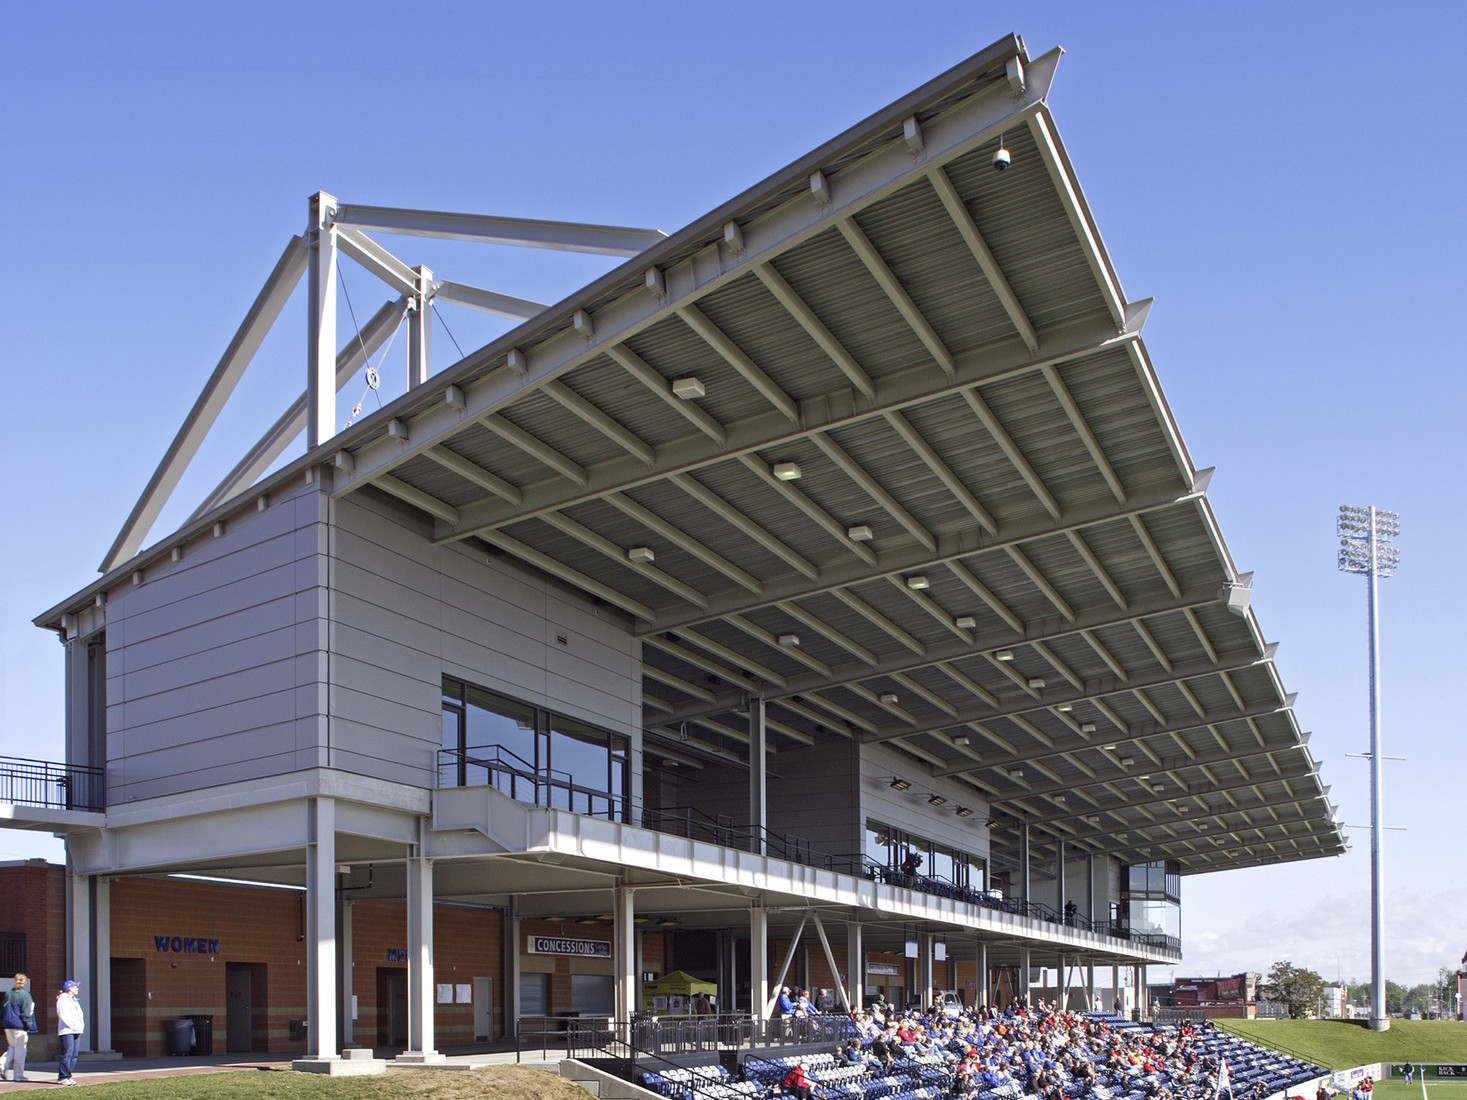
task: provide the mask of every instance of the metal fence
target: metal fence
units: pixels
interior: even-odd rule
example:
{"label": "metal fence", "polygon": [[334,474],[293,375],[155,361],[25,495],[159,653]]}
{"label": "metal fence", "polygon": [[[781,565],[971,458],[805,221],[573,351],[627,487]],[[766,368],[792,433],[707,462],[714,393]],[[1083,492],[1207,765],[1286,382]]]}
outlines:
{"label": "metal fence", "polygon": [[0,758],[0,802],[54,809],[101,811],[105,809],[105,784],[103,768],[98,767],[13,758]]}

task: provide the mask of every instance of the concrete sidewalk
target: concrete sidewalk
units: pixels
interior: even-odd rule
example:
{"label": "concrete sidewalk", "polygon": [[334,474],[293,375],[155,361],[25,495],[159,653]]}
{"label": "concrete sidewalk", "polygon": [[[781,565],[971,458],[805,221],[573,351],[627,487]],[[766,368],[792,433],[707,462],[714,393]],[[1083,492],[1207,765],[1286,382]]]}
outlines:
{"label": "concrete sidewalk", "polygon": [[[74,1075],[79,1085],[122,1080],[143,1080],[159,1077],[252,1070],[289,1070],[292,1060],[301,1057],[299,1052],[248,1055],[230,1054],[179,1057],[125,1058],[110,1060],[81,1060]],[[514,1048],[503,1049],[501,1044],[445,1050],[445,1061],[437,1063],[397,1065],[389,1061],[388,1072],[397,1072],[412,1069],[467,1071],[490,1065],[517,1064],[558,1073],[560,1060],[566,1056],[565,1048],[547,1048],[543,1054],[539,1047],[518,1055]],[[25,1082],[0,1081],[0,1093],[5,1093],[57,1087],[57,1062],[53,1061],[27,1061]],[[394,1048],[373,1051],[379,1057],[390,1059],[400,1052]]]}

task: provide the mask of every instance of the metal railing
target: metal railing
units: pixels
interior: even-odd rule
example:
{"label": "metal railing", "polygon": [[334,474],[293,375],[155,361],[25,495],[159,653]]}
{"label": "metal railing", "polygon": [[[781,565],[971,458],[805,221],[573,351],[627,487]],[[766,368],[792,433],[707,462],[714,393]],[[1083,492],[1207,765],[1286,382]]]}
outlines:
{"label": "metal railing", "polygon": [[629,821],[629,800],[624,796],[576,783],[569,773],[550,769],[539,769],[508,749],[498,745],[466,750],[439,749],[438,782],[443,787],[488,785],[515,800],[535,805],[565,810],[614,821]]}
{"label": "metal railing", "polygon": [[15,758],[0,758],[0,802],[56,809],[103,811],[106,807],[104,770],[100,767]]}
{"label": "metal railing", "polygon": [[567,1057],[594,1054],[633,1059],[645,1055],[679,1054],[782,1047],[807,1044],[835,1045],[855,1033],[855,1023],[845,1014],[778,1017],[760,1021],[745,1013],[723,1013],[709,1017],[670,1018],[638,1014],[633,1020],[583,1019],[566,1020]]}
{"label": "metal railing", "polygon": [[1179,953],[1179,938],[1131,931],[1124,923],[1060,911],[1043,903],[1006,896],[996,890],[979,890],[936,875],[908,871],[880,863],[863,854],[836,855],[819,852],[802,836],[735,822],[730,815],[715,815],[691,806],[659,807],[638,806],[626,797],[576,784],[568,773],[538,768],[501,746],[488,746],[468,751],[445,749],[439,751],[439,782],[441,786],[489,785],[519,802],[569,810],[597,818],[630,823],[670,835],[678,836],[862,877],[911,890]]}

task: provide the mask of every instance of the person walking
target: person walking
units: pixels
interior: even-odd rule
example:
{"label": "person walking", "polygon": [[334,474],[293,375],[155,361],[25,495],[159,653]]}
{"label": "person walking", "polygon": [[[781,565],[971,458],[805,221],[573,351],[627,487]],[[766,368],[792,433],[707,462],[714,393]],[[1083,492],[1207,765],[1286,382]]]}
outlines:
{"label": "person walking", "polygon": [[79,982],[67,979],[56,999],[56,1011],[60,1052],[58,1059],[58,1084],[68,1086],[77,1084],[73,1075],[78,1058],[80,1037],[84,1030],[84,1013],[79,998]]}
{"label": "person walking", "polygon": [[1404,1083],[1408,1085],[1412,1083],[1416,1068],[1413,1063],[1408,1062],[1403,1066]]}
{"label": "person walking", "polygon": [[[17,973],[14,978],[14,987],[6,993],[0,1004],[0,1024],[4,1029],[8,1047],[0,1063],[0,1080],[11,1079],[18,1082],[26,1080],[24,1071],[29,1034],[37,1030],[35,1019],[33,998],[27,988],[28,978],[25,973]],[[6,1077],[13,1071],[13,1078]]]}

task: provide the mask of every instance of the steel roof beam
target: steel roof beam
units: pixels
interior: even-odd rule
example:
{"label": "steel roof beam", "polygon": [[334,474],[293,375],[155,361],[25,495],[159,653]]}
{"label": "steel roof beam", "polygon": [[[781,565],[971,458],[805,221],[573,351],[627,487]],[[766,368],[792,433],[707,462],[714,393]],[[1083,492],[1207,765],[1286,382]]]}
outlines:
{"label": "steel roof beam", "polygon": [[[690,475],[673,475],[669,481],[733,527],[810,580],[815,580],[819,575],[819,570],[807,560],[770,534],[761,526]],[[691,622],[682,625],[697,625]]]}
{"label": "steel roof beam", "polygon": [[892,271],[875,246],[852,217],[845,217],[836,222],[838,229],[858,258],[945,374],[952,378],[956,369],[954,357]]}
{"label": "steel roof beam", "polygon": [[[798,692],[866,680],[878,675],[911,671],[1005,648],[1022,646],[1034,641],[1046,641],[1070,636],[1078,629],[1094,629],[1176,611],[1179,605],[1168,596],[1164,600],[1154,597],[1135,601],[1126,613],[1090,611],[1080,613],[1074,624],[1066,623],[1026,636],[1022,631],[996,636],[984,636],[982,649],[957,639],[927,646],[925,654],[900,652],[880,656],[852,641],[792,601],[784,601],[773,605],[797,622],[809,627],[855,656],[862,664],[834,668],[828,676],[815,680],[808,678],[792,678],[790,690]],[[1215,602],[1217,595],[1210,585],[1186,592],[1180,603],[1185,606]],[[1103,713],[1122,730],[1126,724],[1102,708]],[[684,629],[680,626],[663,625],[648,630]],[[1047,705],[1073,700],[1067,697],[1049,701]],[[1125,690],[1117,686],[1112,692]]]}
{"label": "steel roof beam", "polygon": [[288,243],[148,483],[98,569],[105,574],[137,553],[190,463],[307,267],[307,247],[304,238],[294,236]]}
{"label": "steel roof beam", "polygon": [[[714,594],[707,615],[688,609],[669,609],[662,629],[733,613],[745,613],[794,599],[801,599],[857,584],[945,565],[1017,633],[1023,633],[1024,625],[962,564],[962,560],[996,551],[1004,551],[1039,538],[1069,530],[1079,530],[1124,518],[1133,513],[1164,509],[1197,500],[1200,488],[1179,492],[1175,486],[1156,486],[1133,493],[1123,508],[1104,501],[1066,512],[1058,525],[1046,520],[1008,527],[996,538],[974,529],[940,535],[935,553],[916,546],[872,556],[865,569],[854,563],[818,568],[806,562],[812,572],[801,569],[804,580],[790,576],[765,580],[765,596],[760,600],[740,593]],[[848,540],[844,528],[822,511],[824,530],[852,548],[861,545]],[[767,481],[774,481],[765,468],[753,465],[755,472],[763,471]],[[1071,614],[1076,623],[1086,620],[1086,613]],[[1026,574],[1032,579],[1038,572],[1030,562]],[[1213,587],[1210,602],[1218,600],[1218,587]],[[995,639],[991,644],[998,649],[1007,639]],[[1205,487],[1207,478],[1199,477],[1197,485]]]}
{"label": "steel roof beam", "polygon": [[947,173],[941,166],[928,169],[927,176],[955,225],[1026,346],[1032,351],[1037,350],[1039,340],[1035,329],[973,219],[972,215]]}
{"label": "steel roof beam", "polygon": [[685,552],[703,562],[753,593],[762,593],[763,585],[758,579],[648,509],[623,494],[616,493],[606,496],[606,502]]}
{"label": "steel roof beam", "polygon": [[671,382],[625,346],[607,347],[607,355],[620,365],[639,381],[651,392],[660,398],[675,412],[718,444],[725,443],[727,435],[723,425],[693,401],[681,398],[672,391]]}
{"label": "steel roof beam", "polygon": [[632,561],[626,549],[566,516],[556,513],[539,517],[541,521],[559,530],[612,561],[644,577],[682,600],[695,603],[706,599],[701,593],[648,562]]}
{"label": "steel roof beam", "polygon": [[551,381],[542,384],[539,389],[576,417],[649,467],[654,464],[656,456],[653,448],[617,421],[559,381]]}
{"label": "steel roof beam", "polygon": [[762,263],[753,268],[757,277],[860,392],[869,399],[876,398],[876,388],[869,375],[812,310],[789,285],[770,263]]}
{"label": "steel roof beam", "polygon": [[[687,262],[695,251],[706,250],[717,229],[738,216],[744,204],[767,201],[769,180],[655,247],[646,260],[666,274],[664,294],[646,294],[641,277],[633,280],[621,268],[600,279],[584,292],[606,303],[597,310],[594,339],[589,343],[567,331],[572,305],[554,308],[538,319],[529,353],[529,381],[536,384],[584,362],[611,343],[619,343],[661,320],[681,303],[693,302],[829,228],[832,219],[846,217],[912,183],[916,172],[903,142],[888,142],[874,147],[830,177],[830,204],[823,207],[810,202],[808,188],[790,196],[743,227],[744,249],[738,255],[721,248],[716,265],[699,267]],[[1023,95],[1014,99],[1001,82],[974,88],[976,92],[924,121],[927,163],[940,165],[971,151],[1005,127],[1021,125],[1025,117],[1040,109],[1062,51],[1054,50],[1028,64]],[[470,396],[470,416],[492,412],[518,395],[525,383],[493,368],[502,364],[511,344],[507,337],[485,347],[438,377],[444,385],[460,384]],[[358,478],[345,480],[338,491],[346,492],[413,455],[378,451],[357,456]],[[836,157],[855,136],[849,133],[810,155],[798,178],[806,179],[820,156]],[[458,427],[452,420],[435,420],[413,434],[428,443]],[[343,205],[338,214],[367,229],[363,208]],[[863,129],[877,125],[874,119],[862,124]],[[412,415],[420,405],[397,415]]]}
{"label": "steel roof beam", "polygon": [[[1132,322],[1119,332],[1103,320],[1089,319],[1046,329],[1038,356],[1007,342],[957,356],[957,374],[951,379],[928,366],[913,367],[879,381],[874,400],[843,403],[828,395],[806,407],[799,425],[774,410],[725,425],[728,443],[720,445],[712,439],[684,438],[662,447],[656,471],[615,459],[595,466],[596,478],[573,489],[553,482],[527,488],[525,507],[511,513],[489,506],[466,510],[470,518],[464,528],[439,533],[440,542],[471,536],[475,529],[513,522],[540,509],[557,508],[597,497],[607,491],[628,489],[675,474],[722,462],[732,455],[790,445],[815,429],[828,431],[925,404],[960,391],[966,385],[997,382],[1115,347],[1139,337],[1150,302],[1132,306]],[[357,455],[357,484],[375,470],[387,470],[410,455],[375,453]],[[439,433],[450,434],[461,427],[461,418],[448,418]],[[431,433],[426,425],[414,438],[428,438]],[[599,345],[603,351],[620,344],[609,342]],[[481,405],[470,392],[470,406]],[[516,384],[515,395],[525,388],[522,382]],[[352,484],[337,491],[351,492]],[[1183,480],[1190,483],[1190,469]]]}
{"label": "steel roof beam", "polygon": [[696,306],[689,304],[678,309],[676,315],[722,358],[780,413],[790,422],[800,421],[799,405],[725,333]]}
{"label": "steel roof beam", "polygon": [[425,237],[623,257],[635,256],[666,238],[661,231],[591,224],[392,208],[354,204],[339,204],[335,224],[399,235]]}
{"label": "steel roof beam", "polygon": [[543,304],[451,281],[445,281],[438,284],[434,297],[435,301],[455,304],[467,308],[512,320],[522,321],[532,319],[548,307]]}
{"label": "steel roof beam", "polygon": [[[1219,662],[1191,661],[1178,664],[1174,672],[1162,676],[1136,680],[1122,689],[1098,683],[1086,691],[1058,693],[1045,701],[1045,706],[1053,706],[1063,702],[1082,702],[1092,695],[1115,694],[1140,687],[1159,686],[1173,680],[1212,675],[1228,670],[1245,668],[1271,661],[1274,646],[1270,646],[1263,654],[1245,652],[1224,656]],[[994,710],[988,708],[963,714],[962,720],[990,721],[996,718],[1019,715],[1039,709],[1030,700],[1023,703],[1010,705]],[[896,736],[909,735],[913,730],[881,731],[866,740],[872,744]],[[938,723],[930,728],[941,728],[946,723]],[[1124,727],[1118,732],[1125,733]]]}
{"label": "steel roof beam", "polygon": [[[189,518],[191,522],[253,485],[306,427],[307,395],[303,390],[289,408],[254,445]],[[338,390],[389,340],[400,326],[408,298],[400,297],[381,306],[361,329],[347,343],[336,356],[336,383]]]}

